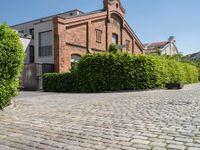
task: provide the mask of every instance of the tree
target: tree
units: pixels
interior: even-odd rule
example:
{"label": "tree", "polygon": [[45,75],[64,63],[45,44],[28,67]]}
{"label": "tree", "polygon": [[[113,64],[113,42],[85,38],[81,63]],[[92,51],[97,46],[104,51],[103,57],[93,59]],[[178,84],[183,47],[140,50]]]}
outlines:
{"label": "tree", "polygon": [[10,104],[10,101],[12,97],[17,95],[18,91],[19,83],[19,76],[21,72],[23,66],[24,58],[24,53],[23,46],[20,41],[20,39],[18,33],[5,24],[0,24],[0,109],[2,109],[6,106]]}

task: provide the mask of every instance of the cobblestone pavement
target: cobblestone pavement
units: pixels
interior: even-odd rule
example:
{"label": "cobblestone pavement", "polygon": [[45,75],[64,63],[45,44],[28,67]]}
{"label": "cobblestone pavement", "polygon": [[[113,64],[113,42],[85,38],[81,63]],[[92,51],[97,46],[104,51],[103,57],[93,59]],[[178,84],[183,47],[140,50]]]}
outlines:
{"label": "cobblestone pavement", "polygon": [[23,92],[19,97],[15,98],[15,103],[3,112],[0,112],[0,150],[9,150],[22,149],[30,150],[34,149],[55,150],[65,149],[70,150],[116,150],[120,149],[127,150],[143,149],[156,150],[182,149],[191,150],[200,150],[200,84],[188,85],[182,90],[159,90],[139,92],[110,93],[98,94],[63,94],[31,92]]}

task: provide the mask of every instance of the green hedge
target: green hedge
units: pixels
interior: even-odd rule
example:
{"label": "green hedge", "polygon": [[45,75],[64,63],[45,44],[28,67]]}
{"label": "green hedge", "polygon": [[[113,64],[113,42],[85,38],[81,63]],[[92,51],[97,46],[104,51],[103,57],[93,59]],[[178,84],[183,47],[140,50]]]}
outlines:
{"label": "green hedge", "polygon": [[126,54],[100,53],[102,54],[89,54],[81,58],[72,73],[58,74],[44,74],[44,91],[69,92],[99,92],[106,91],[129,90],[141,90],[148,89],[161,88],[165,87],[165,83],[175,83],[180,82],[185,84],[198,82],[198,71],[196,67],[190,64],[186,63],[179,62],[175,60],[160,56],[147,56],[141,55],[137,56],[133,56]]}
{"label": "green hedge", "polygon": [[76,88],[74,88],[77,81],[74,79],[76,79],[75,76],[77,75],[72,75],[72,73],[60,73],[62,74],[56,73],[46,73],[43,77],[43,87],[45,91],[49,91],[50,93],[50,91],[59,92],[68,92],[73,90]]}
{"label": "green hedge", "polygon": [[2,109],[6,106],[9,105],[11,97],[17,95],[17,90],[19,86],[19,82],[18,78],[20,74],[22,68],[24,57],[24,52],[23,47],[20,41],[18,33],[10,28],[6,25],[5,24],[1,25],[0,23],[0,109]]}
{"label": "green hedge", "polygon": [[199,73],[199,81],[200,79],[200,60],[195,60],[197,61],[192,61],[192,63],[196,66],[197,66]]}

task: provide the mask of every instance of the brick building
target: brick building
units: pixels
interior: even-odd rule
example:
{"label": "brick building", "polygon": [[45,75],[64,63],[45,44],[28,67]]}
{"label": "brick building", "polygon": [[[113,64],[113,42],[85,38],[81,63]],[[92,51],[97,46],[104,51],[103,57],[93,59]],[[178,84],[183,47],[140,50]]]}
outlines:
{"label": "brick building", "polygon": [[120,50],[125,51],[131,54],[142,54],[144,51],[144,47],[143,45],[134,32],[128,24],[125,19],[125,14],[126,12],[121,3],[120,0],[103,0],[103,9],[95,11],[88,13],[84,13],[78,10],[75,10],[39,19],[16,25],[11,27],[23,33],[28,33],[32,35],[32,39],[29,46],[29,50],[27,50],[27,56],[26,63],[40,63],[53,64],[54,66],[55,72],[66,72],[70,70],[71,64],[79,59],[83,55],[87,53],[104,52],[108,51],[110,44],[115,43],[121,45],[127,45]]}

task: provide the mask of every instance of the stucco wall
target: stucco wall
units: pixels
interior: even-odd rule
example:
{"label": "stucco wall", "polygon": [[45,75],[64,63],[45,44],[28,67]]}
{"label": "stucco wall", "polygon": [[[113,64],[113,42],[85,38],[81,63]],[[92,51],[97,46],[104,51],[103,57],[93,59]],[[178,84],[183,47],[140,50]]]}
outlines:
{"label": "stucco wall", "polygon": [[[45,22],[37,24],[34,25],[34,29],[35,35],[34,39],[35,53],[35,63],[45,63],[54,64],[54,42],[53,29],[53,25],[52,21],[47,21],[49,22]],[[40,57],[39,54],[39,33],[43,32],[47,32],[45,31],[52,31],[52,37],[46,37],[48,38],[52,38],[52,56],[44,56]]]}
{"label": "stucco wall", "polygon": [[31,43],[31,39],[24,38],[20,38],[20,40],[23,46],[25,53],[25,61],[23,62],[28,63],[30,62],[29,57],[29,44]]}
{"label": "stucco wall", "polygon": [[161,52],[162,55],[173,55],[178,54],[177,51],[176,46],[172,43],[170,43],[165,47],[164,48]]}

